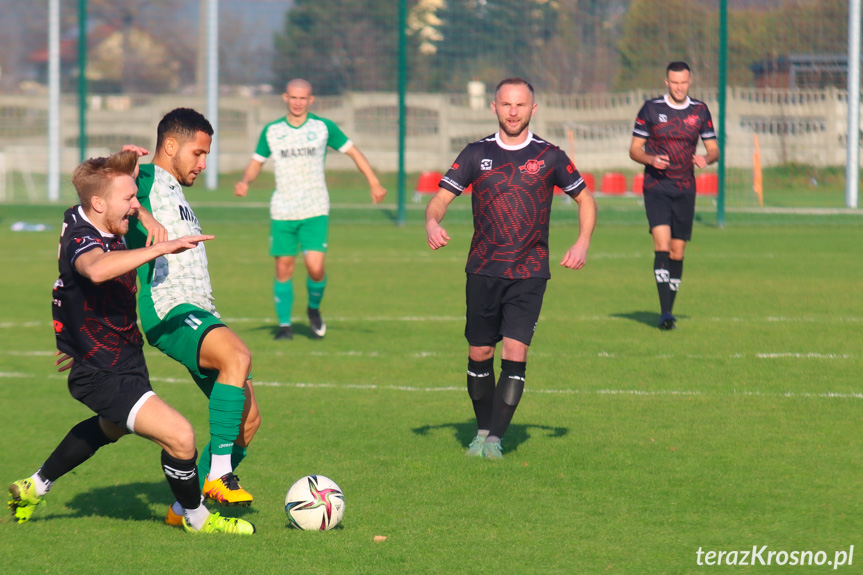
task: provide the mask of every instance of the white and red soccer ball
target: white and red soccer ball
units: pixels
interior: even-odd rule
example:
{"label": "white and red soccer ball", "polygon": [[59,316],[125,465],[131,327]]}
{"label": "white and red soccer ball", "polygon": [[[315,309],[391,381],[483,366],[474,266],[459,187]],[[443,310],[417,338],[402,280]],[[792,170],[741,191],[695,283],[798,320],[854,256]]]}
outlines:
{"label": "white and red soccer ball", "polygon": [[344,496],[338,485],[330,479],[321,475],[309,475],[298,480],[288,490],[285,501],[285,510],[290,527],[303,530],[328,530],[338,525],[344,515],[345,505]]}

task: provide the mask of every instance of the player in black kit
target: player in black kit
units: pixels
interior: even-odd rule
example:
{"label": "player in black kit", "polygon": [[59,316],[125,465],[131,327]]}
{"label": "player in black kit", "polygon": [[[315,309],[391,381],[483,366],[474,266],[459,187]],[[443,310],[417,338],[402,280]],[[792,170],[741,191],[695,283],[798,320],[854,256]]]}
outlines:
{"label": "player in black kit", "polygon": [[[560,265],[575,270],[584,267],[596,217],[596,205],[579,172],[563,151],[531,133],[528,125],[537,107],[532,86],[522,78],[510,78],[499,82],[491,108],[499,120],[499,132],[465,147],[440,183],[440,189],[429,202],[426,211],[427,244],[435,250],[447,245],[450,238],[441,224],[449,204],[471,184],[474,230],[466,267],[466,319],[465,336],[469,345],[467,388],[476,415],[478,432],[468,449],[467,455],[502,459],[501,440],[512,419],[524,389],[527,353],[539,316],[547,281],[550,277],[548,236],[554,186],[558,186],[577,201],[579,212],[579,237],[563,257]],[[502,341],[501,373],[496,387],[493,367],[496,344]]]}
{"label": "player in black kit", "polygon": [[[665,82],[669,92],[663,97],[645,102],[636,119],[630,150],[631,159],[645,165],[643,190],[644,202],[655,251],[654,270],[661,308],[660,329],[668,330],[676,328],[676,319],[672,314],[675,297],[680,287],[686,242],[691,239],[696,195],[694,165],[703,168],[719,159],[719,149],[710,113],[705,103],[688,97],[691,78],[689,66],[684,62],[672,62],[667,66]],[[699,136],[704,143],[706,155],[695,154]]]}
{"label": "player in black kit", "polygon": [[194,235],[152,244],[141,249],[127,250],[123,237],[129,230],[129,217],[136,215],[139,206],[134,178],[138,154],[129,150],[106,158],[88,159],[75,170],[72,179],[81,203],[66,210],[59,245],[59,277],[53,288],[53,321],[62,372],[69,368],[68,388],[71,395],[98,414],[75,425],[34,475],[14,482],[9,486],[9,507],[18,524],[28,521],[56,480],[90,458],[98,449],[131,432],[151,440],[162,447],[161,464],[172,493],[184,506],[183,528],[188,532],[250,534],[256,530],[250,522],[211,514],[203,504],[197,473],[195,441],[192,426],[182,415],[158,397],[151,388],[143,353],[143,339],[136,323],[136,268],[158,257],[191,249],[214,236]]}

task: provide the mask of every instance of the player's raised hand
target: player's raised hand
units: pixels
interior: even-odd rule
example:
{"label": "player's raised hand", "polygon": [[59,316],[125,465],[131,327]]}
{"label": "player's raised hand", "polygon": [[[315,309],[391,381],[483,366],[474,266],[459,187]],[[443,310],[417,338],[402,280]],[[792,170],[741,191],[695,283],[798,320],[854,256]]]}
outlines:
{"label": "player's raised hand", "polygon": [[374,204],[380,203],[384,198],[387,192],[387,191],[379,182],[370,186],[370,191],[372,199]]}
{"label": "player's raised hand", "polygon": [[201,242],[213,239],[216,236],[210,235],[191,235],[189,236],[185,236],[159,244],[165,251],[166,254],[176,254],[195,248]]}
{"label": "player's raised hand", "polygon": [[436,250],[448,244],[450,238],[443,227],[439,224],[435,222],[428,222],[426,226],[427,230],[427,242],[431,249]]}
{"label": "player's raised hand", "polygon": [[235,184],[234,189],[235,196],[242,197],[248,196],[247,195],[249,187],[249,184],[243,181],[240,181]]}
{"label": "player's raised hand", "polygon": [[165,227],[161,225],[149,211],[142,207],[139,207],[134,215],[141,223],[147,233],[147,238],[145,244],[147,246],[167,241],[168,237],[168,233]]}
{"label": "player's raised hand", "polygon": [[148,149],[132,144],[125,144],[121,149],[121,151],[132,151],[136,153],[139,157],[147,155],[150,153]]}
{"label": "player's raised hand", "polygon": [[587,247],[581,245],[577,242],[566,252],[560,264],[562,266],[570,269],[577,270],[583,268],[586,263],[587,257]]}

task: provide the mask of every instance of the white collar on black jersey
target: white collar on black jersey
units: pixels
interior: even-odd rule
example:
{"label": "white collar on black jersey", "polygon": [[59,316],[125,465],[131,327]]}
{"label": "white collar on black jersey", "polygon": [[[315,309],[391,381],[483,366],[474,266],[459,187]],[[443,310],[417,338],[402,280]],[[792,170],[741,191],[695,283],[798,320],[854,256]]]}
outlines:
{"label": "white collar on black jersey", "polygon": [[500,132],[495,133],[495,140],[497,144],[501,147],[506,150],[519,150],[524,148],[529,145],[533,138],[533,135],[531,131],[528,131],[526,140],[522,143],[517,145],[508,145],[502,142],[500,138]]}
{"label": "white collar on black jersey", "polygon": [[674,109],[681,110],[685,109],[689,107],[691,103],[691,99],[687,96],[684,104],[676,104],[672,102],[667,93],[663,97],[666,104],[670,107]]}
{"label": "white collar on black jersey", "polygon": [[78,205],[78,211],[79,215],[87,222],[92,225],[96,229],[97,229],[104,238],[114,238],[115,235],[106,232],[102,230],[91,221],[86,215],[82,207],[83,206]]}

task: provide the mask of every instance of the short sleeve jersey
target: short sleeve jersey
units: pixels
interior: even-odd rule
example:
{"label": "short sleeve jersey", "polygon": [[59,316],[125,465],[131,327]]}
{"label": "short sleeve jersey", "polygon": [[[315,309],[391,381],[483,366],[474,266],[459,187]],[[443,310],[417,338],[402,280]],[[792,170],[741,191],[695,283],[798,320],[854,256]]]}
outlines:
{"label": "short sleeve jersey", "polygon": [[292,126],[285,117],[266,125],[261,134],[253,158],[262,163],[269,158],[273,158],[276,183],[276,188],[271,198],[270,213],[272,220],[300,220],[329,214],[329,198],[324,171],[327,148],[331,147],[343,153],[352,147],[353,143],[332,121],[309,113],[306,121],[299,127]]}
{"label": "short sleeve jersey", "polygon": [[650,166],[645,166],[644,191],[680,192],[695,193],[695,178],[692,157],[696,150],[698,139],[708,140],[716,138],[711,116],[708,107],[702,102],[688,97],[683,105],[677,105],[670,102],[666,93],[662,98],[646,101],[636,118],[633,136],[647,139],[644,150],[651,155],[666,154],[669,158],[669,167],[662,171]]}
{"label": "short sleeve jersey", "polygon": [[74,206],[65,212],[59,246],[58,262],[59,276],[53,287],[53,320],[58,350],[72,357],[77,365],[96,370],[112,369],[142,355],[143,339],[137,325],[135,272],[131,271],[116,278],[97,285],[79,273],[75,267],[77,258],[93,249],[105,252],[127,250],[123,238],[100,231],[87,218],[80,206]]}
{"label": "short sleeve jersey", "polygon": [[573,163],[561,149],[529,132],[527,140],[523,144],[512,146],[503,144],[498,133],[468,145],[459,155],[440,183],[440,187],[460,195],[471,185],[474,232],[466,266],[466,273],[510,279],[550,278],[548,255],[549,220],[555,185],[575,198],[585,187],[584,181]]}
{"label": "short sleeve jersey", "polygon": [[[199,243],[195,248],[176,254],[163,255],[137,269],[141,287],[139,300],[145,332],[153,326],[145,324],[151,315],[143,310],[154,311],[159,320],[163,319],[172,309],[181,304],[191,304],[217,316],[208,268],[208,262],[204,243]],[[202,233],[200,224],[184,195],[182,187],[175,177],[159,166],[149,164],[140,166],[137,180],[139,201],[167,231],[169,240]],[[129,247],[136,248],[144,246],[147,234],[139,221],[129,232],[126,237]]]}

